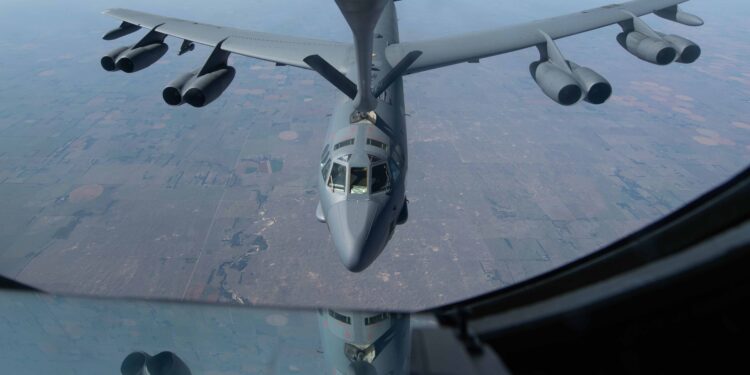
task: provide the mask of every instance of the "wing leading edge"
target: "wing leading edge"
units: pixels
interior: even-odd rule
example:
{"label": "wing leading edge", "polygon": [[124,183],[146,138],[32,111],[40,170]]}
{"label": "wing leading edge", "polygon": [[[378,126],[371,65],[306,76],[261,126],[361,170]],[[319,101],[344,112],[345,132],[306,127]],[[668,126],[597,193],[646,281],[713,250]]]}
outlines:
{"label": "wing leading edge", "polygon": [[481,58],[502,54],[526,48],[546,44],[546,34],[553,40],[620,23],[629,22],[635,17],[655,13],[660,17],[691,26],[698,26],[702,24],[700,18],[681,11],[676,6],[689,0],[636,0],[620,4],[609,5],[580,12],[498,29],[430,40],[400,43],[389,46],[386,50],[386,57],[391,64],[395,64],[404,58],[409,52],[417,50],[424,52],[421,57],[407,70],[406,74],[418,72],[464,62],[474,62]]}
{"label": "wing leading edge", "polygon": [[[245,56],[306,69],[311,69],[303,60],[308,56],[317,54],[321,56],[338,69],[343,71],[348,67],[347,63],[351,54],[351,45],[343,43],[265,33],[200,23],[125,9],[109,9],[102,13],[124,21],[122,34],[135,31],[131,25],[137,26],[166,35],[213,47],[220,45],[221,50]],[[122,35],[115,33],[113,39]]]}
{"label": "wing leading edge", "polygon": [[[623,28],[616,40],[632,55],[654,64],[665,65],[675,62],[692,63],[701,55],[700,47],[692,41],[676,35],[665,35],[650,28],[640,17],[652,13],[660,17],[690,26],[700,26],[704,22],[698,17],[682,11],[678,5],[689,0],[633,0],[625,3],[609,5],[580,12],[493,30],[431,40],[399,43],[388,46],[384,55],[394,68],[382,83],[386,84],[404,75],[464,62],[477,62],[481,59],[530,47],[538,47],[540,58],[529,66],[531,75],[546,95],[560,104],[571,105],[582,99],[593,104],[603,104],[610,96],[613,88],[605,78],[591,69],[567,60],[555,44],[557,39],[616,24]],[[152,65],[167,52],[166,37],[171,36],[183,39],[180,55],[194,49],[194,43],[204,44],[215,49],[202,68],[182,75],[169,84],[163,92],[164,100],[171,105],[189,104],[198,107],[204,106],[219,97],[233,80],[235,71],[226,60],[231,53],[317,71],[355,101],[360,93],[346,75],[354,60],[354,46],[350,44],[251,31],[205,24],[124,9],[111,9],[102,13],[122,20],[122,25],[104,35],[103,39],[112,40],[145,28],[148,32],[140,41],[132,45],[118,48],[103,57],[101,63],[104,70],[131,73]]]}

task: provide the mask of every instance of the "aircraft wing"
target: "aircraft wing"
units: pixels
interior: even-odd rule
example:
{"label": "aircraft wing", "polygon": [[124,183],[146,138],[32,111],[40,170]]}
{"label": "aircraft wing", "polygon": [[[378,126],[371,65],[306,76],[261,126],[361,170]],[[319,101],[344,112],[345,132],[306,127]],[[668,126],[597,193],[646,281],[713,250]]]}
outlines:
{"label": "aircraft wing", "polygon": [[423,41],[407,42],[391,45],[386,49],[386,57],[393,66],[412,51],[421,51],[422,55],[406,70],[405,74],[409,74],[464,62],[475,62],[482,58],[506,53],[546,43],[545,33],[554,40],[615,24],[632,20],[634,16],[641,16],[654,13],[661,17],[692,26],[697,26],[703,24],[699,18],[680,11],[676,6],[688,0],[637,0],[618,4],[614,4],[575,13],[493,30]]}
{"label": "aircraft wing", "polygon": [[221,50],[237,54],[286,65],[309,69],[309,65],[302,60],[306,57],[312,55],[320,55],[332,65],[341,70],[345,70],[350,55],[351,44],[279,35],[205,24],[125,9],[109,9],[102,13],[121,20],[126,23],[192,42],[214,47],[221,43]]}

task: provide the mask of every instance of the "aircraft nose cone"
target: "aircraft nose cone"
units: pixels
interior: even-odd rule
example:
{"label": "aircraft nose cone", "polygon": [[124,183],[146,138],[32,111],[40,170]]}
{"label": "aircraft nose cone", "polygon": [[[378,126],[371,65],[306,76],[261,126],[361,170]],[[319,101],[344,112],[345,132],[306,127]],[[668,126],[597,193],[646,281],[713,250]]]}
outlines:
{"label": "aircraft nose cone", "polygon": [[378,213],[378,207],[376,203],[365,200],[351,200],[337,203],[332,208],[333,213],[330,217],[331,233],[335,247],[343,264],[352,272],[359,272],[365,269],[372,261],[369,251],[370,245],[369,236],[374,220]]}

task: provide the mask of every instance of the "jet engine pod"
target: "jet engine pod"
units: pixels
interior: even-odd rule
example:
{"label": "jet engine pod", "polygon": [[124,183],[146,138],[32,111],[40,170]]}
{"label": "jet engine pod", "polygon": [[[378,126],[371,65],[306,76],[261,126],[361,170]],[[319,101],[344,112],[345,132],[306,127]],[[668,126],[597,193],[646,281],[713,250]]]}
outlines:
{"label": "jet engine pod", "polygon": [[127,73],[132,73],[143,69],[151,65],[161,58],[168,50],[167,44],[161,42],[149,44],[141,47],[132,48],[124,52],[117,58],[116,63],[117,68]]}
{"label": "jet engine pod", "polygon": [[113,50],[106,55],[101,58],[101,65],[105,71],[115,71],[119,69],[116,65],[115,61],[122,53],[130,48],[129,46],[122,46],[124,47],[119,47]]}
{"label": "jet engine pod", "polygon": [[580,100],[583,93],[581,88],[575,78],[558,67],[549,61],[538,61],[530,64],[530,71],[532,76],[544,93],[553,100],[560,104],[568,106],[576,103]]}
{"label": "jet engine pod", "polygon": [[150,358],[146,362],[148,373],[144,373],[144,375],[148,374],[153,375],[192,375],[187,365],[175,354],[169,351],[164,351]]}
{"label": "jet engine pod", "polygon": [[232,81],[235,75],[235,68],[228,66],[225,68],[218,69],[212,72],[201,75],[192,81],[183,93],[182,99],[189,104],[195,107],[202,107],[210,103],[219,97],[226,89]]}
{"label": "jet engine pod", "polygon": [[147,361],[151,359],[151,356],[146,353],[142,352],[133,352],[126,357],[122,362],[120,370],[122,375],[150,375],[147,369],[146,365]]}
{"label": "jet engine pod", "polygon": [[662,35],[663,39],[671,44],[677,50],[677,58],[676,62],[680,63],[689,64],[694,62],[701,56],[701,48],[695,43],[685,38],[675,35]]}
{"label": "jet engine pod", "polygon": [[197,72],[190,72],[182,75],[167,85],[162,92],[164,101],[170,105],[181,105],[183,101],[182,93],[184,88],[188,83],[192,79],[197,75]]}
{"label": "jet engine pod", "polygon": [[670,43],[665,40],[650,37],[638,31],[630,31],[618,34],[617,39],[620,44],[629,52],[635,56],[645,61],[659,65],[667,65],[673,62],[677,56],[677,50]]}
{"label": "jet engine pod", "polygon": [[596,72],[589,68],[580,66],[572,62],[568,61],[568,63],[576,79],[585,93],[584,100],[593,104],[601,104],[607,101],[612,93],[612,86],[605,78]]}

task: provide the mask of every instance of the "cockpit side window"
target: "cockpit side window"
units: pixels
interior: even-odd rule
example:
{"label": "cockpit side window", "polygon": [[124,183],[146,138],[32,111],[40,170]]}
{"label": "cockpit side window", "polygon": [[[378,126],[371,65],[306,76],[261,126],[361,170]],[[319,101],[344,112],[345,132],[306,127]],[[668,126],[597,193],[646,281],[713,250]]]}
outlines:
{"label": "cockpit side window", "polygon": [[365,194],[368,192],[368,188],[367,167],[350,167],[351,172],[350,183],[351,184],[350,191],[351,194]]}
{"label": "cockpit side window", "polygon": [[338,163],[334,163],[332,168],[331,173],[328,179],[328,186],[334,191],[338,190],[345,191],[346,187],[346,166]]}
{"label": "cockpit side window", "polygon": [[325,162],[325,163],[321,170],[321,171],[323,178],[325,178],[330,167],[332,162],[330,158]]}
{"label": "cockpit side window", "polygon": [[321,164],[324,164],[329,157],[330,153],[329,154],[330,147],[327,143],[321,155]]}
{"label": "cockpit side window", "polygon": [[387,189],[388,185],[388,174],[387,167],[385,163],[379,164],[372,167],[372,192],[375,193],[383,191]]}

